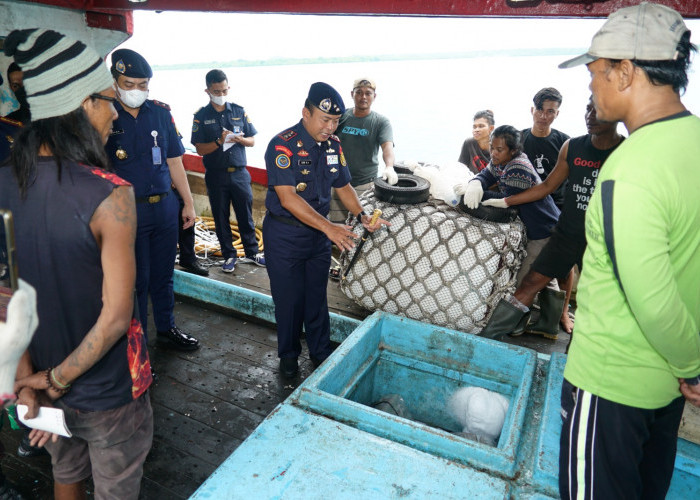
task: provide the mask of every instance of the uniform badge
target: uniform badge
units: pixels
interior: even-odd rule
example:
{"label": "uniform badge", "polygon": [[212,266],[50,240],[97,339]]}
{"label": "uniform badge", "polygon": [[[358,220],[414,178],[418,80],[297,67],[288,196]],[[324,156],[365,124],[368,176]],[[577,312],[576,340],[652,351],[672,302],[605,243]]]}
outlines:
{"label": "uniform badge", "polygon": [[6,139],[9,144],[12,145],[14,141],[14,138],[10,135],[6,135]]}
{"label": "uniform badge", "polygon": [[297,141],[296,145],[298,148],[302,148],[303,147],[303,143],[300,139],[299,141]]}
{"label": "uniform badge", "polygon": [[284,169],[288,168],[290,166],[291,160],[290,162],[290,157],[284,154],[280,154],[275,158],[275,163],[279,168]]}
{"label": "uniform badge", "polygon": [[124,160],[128,158],[128,155],[126,151],[121,147],[119,147],[116,151],[115,153],[116,157],[120,160]]}
{"label": "uniform badge", "polygon": [[336,173],[338,170],[335,168],[331,168],[330,171],[332,173]]}
{"label": "uniform badge", "polygon": [[303,175],[307,175],[311,172],[310,171],[306,169],[304,169],[299,172]]}
{"label": "uniform badge", "polygon": [[319,104],[319,109],[324,112],[328,112],[331,108],[332,103],[330,98],[324,98]]}
{"label": "uniform badge", "polygon": [[286,142],[287,142],[297,135],[295,131],[290,129],[278,135],[278,136]]}
{"label": "uniform badge", "polygon": [[193,121],[192,132],[192,133],[196,133],[199,129],[199,124],[195,121],[194,123]]}
{"label": "uniform badge", "polygon": [[119,60],[115,65],[115,67],[116,71],[123,74],[126,70],[126,67],[123,61],[124,60]]}
{"label": "uniform badge", "polygon": [[335,153],[336,151],[334,149],[330,148],[325,151],[328,153]]}
{"label": "uniform badge", "polygon": [[290,157],[294,155],[293,154],[292,151],[288,148],[282,145],[275,145],[275,148],[273,148],[277,151],[279,151]]}
{"label": "uniform badge", "polygon": [[309,153],[305,150],[302,149],[297,152],[297,155],[303,157],[308,157],[309,155]]}
{"label": "uniform badge", "polygon": [[347,163],[343,152],[341,150],[340,157],[340,162],[343,167],[347,166]]}
{"label": "uniform badge", "polygon": [[[311,160],[298,160],[298,165],[301,166],[310,166],[311,164]],[[304,175],[306,175],[305,173]],[[307,172],[308,174],[308,171]]]}
{"label": "uniform badge", "polygon": [[338,155],[329,155],[326,157],[327,161],[327,165],[337,165],[338,163]]}
{"label": "uniform badge", "polygon": [[307,185],[306,183],[302,182],[296,185],[296,191],[301,192],[302,192],[306,189]]}

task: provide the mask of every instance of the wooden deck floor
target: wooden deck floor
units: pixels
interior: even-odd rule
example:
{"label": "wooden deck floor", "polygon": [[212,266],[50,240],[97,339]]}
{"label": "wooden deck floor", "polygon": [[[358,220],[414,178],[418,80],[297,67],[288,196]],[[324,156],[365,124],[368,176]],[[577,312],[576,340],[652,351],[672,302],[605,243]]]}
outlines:
{"label": "wooden deck floor", "polygon": [[[282,402],[311,372],[312,366],[306,352],[300,360],[300,376],[290,382],[279,377],[275,330],[273,325],[263,324],[208,308],[204,304],[188,302],[178,296],[175,311],[176,320],[181,329],[198,337],[202,348],[192,353],[180,353],[162,349],[152,340],[150,344],[151,361],[159,377],[150,392],[154,413],[154,444],[145,464],[140,498],[145,499],[186,499],[252,431],[278,403]],[[11,431],[5,419],[0,439],[5,448],[2,464],[5,475],[27,499],[52,499],[51,463],[48,457],[19,458],[15,453],[23,431]],[[225,274],[217,267],[211,268],[209,277],[269,294],[269,282],[265,269],[249,264],[239,264],[233,274]],[[328,294],[330,311],[361,319],[370,314],[345,298],[335,282],[329,281]],[[525,335],[508,341],[544,352],[564,351],[569,336],[563,335],[555,342]]]}

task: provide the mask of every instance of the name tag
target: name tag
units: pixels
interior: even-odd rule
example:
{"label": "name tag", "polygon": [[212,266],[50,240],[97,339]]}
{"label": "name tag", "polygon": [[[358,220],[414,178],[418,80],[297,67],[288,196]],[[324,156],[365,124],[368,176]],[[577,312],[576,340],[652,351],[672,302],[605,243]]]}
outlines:
{"label": "name tag", "polygon": [[298,165],[303,166],[310,166],[311,164],[311,160],[298,160]]}
{"label": "name tag", "polygon": [[216,120],[214,119],[210,119],[212,120],[204,120],[203,124],[204,123],[206,125],[212,124],[216,123]]}
{"label": "name tag", "polygon": [[327,158],[327,164],[330,165],[337,165],[338,163],[338,155],[329,155],[325,158]]}

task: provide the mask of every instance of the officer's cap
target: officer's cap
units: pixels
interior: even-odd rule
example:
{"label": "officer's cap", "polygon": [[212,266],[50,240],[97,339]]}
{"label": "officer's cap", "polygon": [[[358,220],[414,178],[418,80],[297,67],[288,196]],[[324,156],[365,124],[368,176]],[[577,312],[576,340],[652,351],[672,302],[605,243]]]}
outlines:
{"label": "officer's cap", "polygon": [[325,113],[332,115],[340,115],[344,113],[345,109],[344,103],[339,93],[334,88],[327,84],[322,82],[316,82],[310,87],[307,99],[311,102],[311,104]]}
{"label": "officer's cap", "polygon": [[119,75],[134,78],[151,78],[153,74],[150,66],[144,57],[132,50],[128,49],[118,49],[112,53],[111,60],[112,60],[111,71],[115,79]]}

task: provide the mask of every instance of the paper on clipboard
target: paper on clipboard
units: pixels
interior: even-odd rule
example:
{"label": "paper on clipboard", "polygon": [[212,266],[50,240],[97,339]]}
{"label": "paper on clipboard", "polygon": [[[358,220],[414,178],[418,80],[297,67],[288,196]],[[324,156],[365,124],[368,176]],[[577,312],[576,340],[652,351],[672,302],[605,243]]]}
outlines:
{"label": "paper on clipboard", "polygon": [[227,135],[224,141],[223,146],[223,151],[227,151],[229,149],[235,144],[234,140],[234,136],[235,137],[244,135],[241,133],[232,133]]}
{"label": "paper on clipboard", "polygon": [[30,419],[25,418],[28,409],[28,405],[18,404],[16,407],[17,415],[20,421],[28,427],[37,429],[49,432],[70,438],[72,435],[66,425],[63,410],[51,407],[40,407],[37,417]]}

